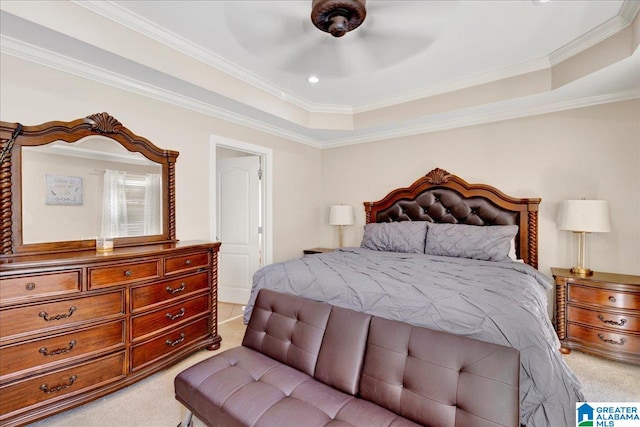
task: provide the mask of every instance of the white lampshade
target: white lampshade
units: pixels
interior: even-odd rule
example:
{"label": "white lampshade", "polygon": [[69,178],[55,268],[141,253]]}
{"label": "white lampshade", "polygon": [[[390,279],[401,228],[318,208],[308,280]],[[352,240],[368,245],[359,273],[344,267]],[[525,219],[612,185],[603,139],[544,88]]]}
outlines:
{"label": "white lampshade", "polygon": [[354,211],[352,206],[348,205],[333,205],[330,210],[329,225],[354,225]]}
{"label": "white lampshade", "polygon": [[591,233],[596,232],[610,232],[610,219],[608,202],[601,200],[566,200],[561,203],[558,213],[557,224],[558,222],[558,229]]}

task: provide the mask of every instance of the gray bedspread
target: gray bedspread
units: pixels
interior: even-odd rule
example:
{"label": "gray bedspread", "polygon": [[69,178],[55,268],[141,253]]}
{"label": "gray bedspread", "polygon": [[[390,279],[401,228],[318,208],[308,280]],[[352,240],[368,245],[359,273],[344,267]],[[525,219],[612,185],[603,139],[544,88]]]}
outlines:
{"label": "gray bedspread", "polygon": [[521,378],[520,382],[521,424],[528,426],[575,426],[575,402],[584,400],[579,381],[565,363],[559,351],[559,342],[547,314],[547,290],[551,288],[550,279],[528,265],[516,262],[493,262],[405,253],[382,252],[359,248],[346,248],[336,252],[314,255],[266,266],[255,274],[251,297],[244,315],[248,323],[258,289],[267,288],[369,313],[375,315],[516,348],[521,352]]}

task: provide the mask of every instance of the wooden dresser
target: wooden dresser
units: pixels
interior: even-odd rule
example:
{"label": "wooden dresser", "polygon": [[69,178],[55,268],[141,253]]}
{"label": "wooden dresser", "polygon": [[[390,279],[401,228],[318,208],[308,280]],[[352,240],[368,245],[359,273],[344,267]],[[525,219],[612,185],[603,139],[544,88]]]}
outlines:
{"label": "wooden dresser", "polygon": [[552,268],[556,286],[556,310],[555,327],[564,353],[569,353],[571,349],[577,349],[614,360],[640,364],[640,276],[596,272],[588,277],[573,275],[569,269]]}
{"label": "wooden dresser", "polygon": [[21,425],[100,397],[137,381],[172,364],[181,358],[201,348],[218,349],[221,339],[217,331],[217,254],[221,243],[181,242],[118,248],[106,254],[90,251],[63,252],[56,254],[9,256],[0,259],[0,426]]}

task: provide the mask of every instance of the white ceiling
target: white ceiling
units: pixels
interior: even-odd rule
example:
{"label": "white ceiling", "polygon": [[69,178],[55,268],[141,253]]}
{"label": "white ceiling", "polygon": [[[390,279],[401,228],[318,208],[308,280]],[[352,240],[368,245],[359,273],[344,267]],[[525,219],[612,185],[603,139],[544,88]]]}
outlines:
{"label": "white ceiling", "polygon": [[[80,74],[170,102],[319,147],[362,142],[623,99],[640,96],[640,50],[601,69],[563,85],[526,96],[516,95],[492,102],[444,111],[419,111],[409,119],[396,119],[380,125],[370,124],[365,126],[324,124],[313,119],[313,114],[336,114],[351,123],[357,114],[370,112],[513,77],[549,68],[619,33],[630,24],[640,8],[640,1],[555,0],[545,4],[530,0],[472,1],[367,1],[367,17],[361,27],[338,39],[320,31],[310,22],[311,1],[133,1],[35,2],[2,0],[2,52]],[[180,52],[210,69],[210,84],[168,64],[173,61],[158,45]],[[136,44],[118,39],[114,24],[154,43],[131,53]],[[292,112],[275,110],[256,101],[266,94],[292,107]],[[222,74],[244,85],[236,93],[214,86]],[[313,86],[305,79],[314,73],[321,81]],[[307,121],[299,119],[300,111],[312,118]]]}

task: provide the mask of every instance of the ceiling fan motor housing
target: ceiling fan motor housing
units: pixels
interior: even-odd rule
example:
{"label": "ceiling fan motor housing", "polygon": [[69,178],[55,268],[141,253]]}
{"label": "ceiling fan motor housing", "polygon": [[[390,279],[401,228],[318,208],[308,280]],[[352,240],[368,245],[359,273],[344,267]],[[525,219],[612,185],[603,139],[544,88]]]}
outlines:
{"label": "ceiling fan motor housing", "polygon": [[351,31],[360,26],[366,17],[365,0],[313,0],[312,5],[311,20],[316,27],[321,30],[329,33],[335,37],[341,37],[347,32]]}

